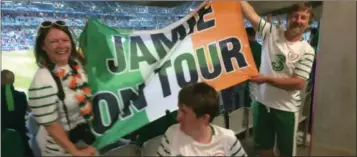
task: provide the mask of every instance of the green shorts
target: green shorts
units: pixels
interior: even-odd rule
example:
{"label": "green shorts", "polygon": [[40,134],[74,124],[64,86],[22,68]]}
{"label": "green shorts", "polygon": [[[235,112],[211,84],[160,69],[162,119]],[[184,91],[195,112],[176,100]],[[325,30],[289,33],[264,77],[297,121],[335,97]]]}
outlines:
{"label": "green shorts", "polygon": [[271,150],[274,148],[275,140],[276,139],[277,148],[278,148],[280,156],[286,157],[295,155],[296,141],[295,135],[297,130],[298,118],[298,113],[279,110],[271,108],[268,109],[268,107],[259,102],[255,101],[253,104],[253,119],[254,123],[253,130],[254,141],[255,149],[260,150]]}

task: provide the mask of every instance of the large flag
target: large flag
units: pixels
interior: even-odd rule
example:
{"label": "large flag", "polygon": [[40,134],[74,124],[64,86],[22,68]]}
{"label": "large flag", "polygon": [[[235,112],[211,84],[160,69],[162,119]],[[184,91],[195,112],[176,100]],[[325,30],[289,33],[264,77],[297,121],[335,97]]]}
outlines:
{"label": "large flag", "polygon": [[87,61],[86,68],[90,86],[93,92],[93,111],[95,115],[92,126],[92,130],[97,137],[95,144],[96,148],[101,148],[116,141],[122,137],[139,128],[165,115],[166,110],[172,111],[177,110],[177,98],[179,90],[187,84],[201,82],[206,82],[219,91],[226,88],[247,80],[250,76],[258,74],[248,43],[239,1],[205,1],[195,10],[180,20],[162,29],[145,31],[114,29],[94,19],[90,19],[80,37],[80,44]]}

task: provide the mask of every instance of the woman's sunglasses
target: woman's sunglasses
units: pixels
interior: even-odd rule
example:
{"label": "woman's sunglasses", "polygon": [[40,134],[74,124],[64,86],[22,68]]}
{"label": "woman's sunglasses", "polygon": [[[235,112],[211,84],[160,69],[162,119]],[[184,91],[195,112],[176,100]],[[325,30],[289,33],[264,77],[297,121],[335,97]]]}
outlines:
{"label": "woman's sunglasses", "polygon": [[53,22],[51,21],[45,21],[40,24],[41,29],[42,28],[46,28],[50,27],[54,24],[61,27],[67,26],[65,22],[60,20],[58,20]]}

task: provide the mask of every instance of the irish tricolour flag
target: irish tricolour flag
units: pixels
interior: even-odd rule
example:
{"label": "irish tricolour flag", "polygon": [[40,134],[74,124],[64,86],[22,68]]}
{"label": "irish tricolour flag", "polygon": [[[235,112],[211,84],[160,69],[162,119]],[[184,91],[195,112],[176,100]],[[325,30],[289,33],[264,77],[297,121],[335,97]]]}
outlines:
{"label": "irish tricolour flag", "polygon": [[89,20],[86,27],[80,37],[80,45],[87,62],[86,68],[90,86],[93,92],[93,109],[95,116],[92,128],[97,137],[96,144],[97,148],[101,148],[115,141],[133,131],[165,115],[166,110],[173,111],[177,109],[177,101],[178,91],[185,85],[204,81],[215,87],[218,91],[239,83],[258,73],[252,57],[246,35],[239,1],[205,1],[197,9],[182,19],[164,28],[157,30],[142,31],[114,29],[94,19]]}

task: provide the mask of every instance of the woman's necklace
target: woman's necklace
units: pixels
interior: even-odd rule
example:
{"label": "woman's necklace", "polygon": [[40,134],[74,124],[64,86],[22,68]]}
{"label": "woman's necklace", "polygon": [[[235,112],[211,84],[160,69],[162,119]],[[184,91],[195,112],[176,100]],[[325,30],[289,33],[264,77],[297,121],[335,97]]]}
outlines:
{"label": "woman's necklace", "polygon": [[82,81],[82,77],[80,73],[77,71],[79,71],[81,67],[80,66],[77,62],[73,61],[72,60],[69,64],[71,71],[70,71],[66,73],[65,69],[59,68],[61,69],[56,70],[55,75],[58,77],[63,81],[61,82],[66,82],[68,83],[64,84],[66,86],[77,93],[77,95],[75,96],[80,108],[80,113],[85,119],[89,121],[93,119],[91,100],[91,91],[87,82]]}

